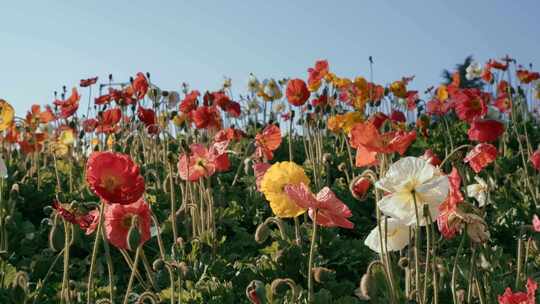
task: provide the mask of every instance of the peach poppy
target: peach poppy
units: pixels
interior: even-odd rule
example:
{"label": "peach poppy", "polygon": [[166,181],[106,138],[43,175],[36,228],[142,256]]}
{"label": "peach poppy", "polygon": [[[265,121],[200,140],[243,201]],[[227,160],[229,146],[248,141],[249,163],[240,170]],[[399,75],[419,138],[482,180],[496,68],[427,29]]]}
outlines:
{"label": "peach poppy", "polygon": [[145,183],[143,177],[141,176],[139,168],[128,155],[108,151],[106,152],[95,152],[90,155],[86,167],[86,180],[91,190],[98,196],[106,202],[110,204],[130,204],[135,202],[141,198],[145,190]]}
{"label": "peach poppy", "polygon": [[311,92],[315,91],[320,87],[321,83],[321,82],[324,78],[329,72],[329,65],[327,60],[318,60],[315,64],[314,68],[309,68],[308,71],[308,87]]}
{"label": "peach poppy", "polygon": [[178,164],[179,175],[183,180],[192,181],[196,181],[204,177],[210,177],[216,172],[222,172],[228,170],[230,166],[229,160],[226,151],[226,146],[229,142],[223,142],[219,143],[214,143],[210,149],[207,149],[203,144],[194,144],[190,145],[190,154],[183,153],[180,156]]}
{"label": "peach poppy", "polygon": [[266,172],[271,166],[271,164],[267,163],[263,162],[265,163],[256,163],[252,165],[252,169],[253,168],[256,180],[256,189],[260,192],[261,182]]}
{"label": "peach poppy", "polygon": [[291,200],[295,202],[300,208],[307,209],[309,215],[312,220],[316,217],[316,224],[326,227],[340,227],[350,229],[354,228],[354,224],[348,220],[352,215],[352,213],[346,204],[337,198],[330,188],[325,187],[318,193],[315,196],[303,182],[299,184],[291,185],[285,185],[284,190]]}
{"label": "peach poppy", "polygon": [[469,164],[475,173],[479,173],[485,167],[491,163],[496,159],[497,155],[497,148],[490,144],[484,143],[480,143],[474,147],[471,151],[469,151],[464,159],[464,162]]}
{"label": "peach poppy", "polygon": [[540,73],[536,72],[531,72],[526,70],[520,69],[516,71],[516,74],[521,83],[528,84],[536,80],[540,79]]}
{"label": "peach poppy", "polygon": [[151,228],[151,216],[150,209],[147,203],[142,198],[131,204],[119,205],[121,204],[108,205],[105,210],[104,219],[104,224],[105,234],[109,242],[116,247],[122,249],[129,249],[128,242],[128,234],[131,227],[134,217],[136,217],[136,227],[138,230],[140,237],[140,245],[141,245],[148,241],[151,236],[150,232]]}
{"label": "peach poppy", "polygon": [[538,215],[534,214],[532,220],[532,226],[534,231],[536,232],[540,232],[540,217],[539,219]]}
{"label": "peach poppy", "polygon": [[255,155],[259,158],[264,158],[267,160],[273,160],[273,152],[278,149],[282,141],[280,128],[277,125],[271,124],[265,127],[262,132],[257,134],[255,138],[255,144],[256,148]]}

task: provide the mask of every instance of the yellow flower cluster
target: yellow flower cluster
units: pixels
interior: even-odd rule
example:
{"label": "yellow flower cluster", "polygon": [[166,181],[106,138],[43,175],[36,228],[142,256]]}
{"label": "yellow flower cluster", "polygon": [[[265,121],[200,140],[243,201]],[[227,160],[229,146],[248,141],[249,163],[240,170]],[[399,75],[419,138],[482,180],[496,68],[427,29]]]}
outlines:
{"label": "yellow flower cluster", "polygon": [[303,183],[309,186],[309,179],[306,175],[302,167],[295,163],[286,161],[273,164],[264,175],[261,181],[261,191],[269,202],[272,210],[276,216],[282,218],[295,217],[303,214],[306,210],[300,207],[293,201],[292,201],[284,191],[284,187],[289,184],[296,185]]}
{"label": "yellow flower cluster", "polygon": [[13,121],[14,117],[14,110],[12,106],[6,101],[2,99],[0,99],[0,132],[5,130],[9,127],[10,127]]}
{"label": "yellow flower cluster", "polygon": [[344,114],[340,114],[330,117],[327,122],[327,126],[329,130],[335,133],[344,132],[342,133],[348,134],[355,124],[364,121],[363,113],[355,111],[353,112],[349,112]]}

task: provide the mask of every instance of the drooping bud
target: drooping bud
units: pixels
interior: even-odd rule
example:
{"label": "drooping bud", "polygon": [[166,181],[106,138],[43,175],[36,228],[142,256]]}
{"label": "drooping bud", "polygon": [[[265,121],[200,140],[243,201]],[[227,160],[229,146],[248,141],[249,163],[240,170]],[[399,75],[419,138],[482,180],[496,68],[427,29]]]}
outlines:
{"label": "drooping bud", "polygon": [[127,236],[127,241],[128,249],[130,250],[134,250],[139,246],[141,239],[141,237],[138,225],[138,218],[136,215],[131,218],[131,223]]}
{"label": "drooping bud", "polygon": [[371,185],[371,181],[367,177],[359,176],[352,180],[349,186],[350,191],[353,197],[360,201],[364,200],[366,196]]}
{"label": "drooping bud", "polygon": [[252,280],[246,288],[245,293],[246,291],[246,296],[250,301],[253,304],[262,304],[267,303],[266,294],[266,289],[264,283],[258,280]]}
{"label": "drooping bud", "polygon": [[335,278],[335,272],[334,270],[323,267],[315,267],[311,270],[313,271],[313,276],[315,280],[317,283],[321,283],[332,280]]}
{"label": "drooping bud", "polygon": [[61,222],[59,218],[59,214],[55,214],[53,222],[52,227],[49,233],[49,246],[53,251],[57,252],[63,249],[65,242],[65,237]]}

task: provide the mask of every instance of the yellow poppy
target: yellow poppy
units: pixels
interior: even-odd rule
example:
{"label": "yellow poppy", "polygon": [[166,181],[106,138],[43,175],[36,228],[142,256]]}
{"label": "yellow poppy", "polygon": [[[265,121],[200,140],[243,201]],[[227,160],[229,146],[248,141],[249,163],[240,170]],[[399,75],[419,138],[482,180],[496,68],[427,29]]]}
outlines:
{"label": "yellow poppy", "polygon": [[6,130],[12,124],[14,117],[14,110],[12,106],[6,101],[2,99],[0,99],[0,132]]}

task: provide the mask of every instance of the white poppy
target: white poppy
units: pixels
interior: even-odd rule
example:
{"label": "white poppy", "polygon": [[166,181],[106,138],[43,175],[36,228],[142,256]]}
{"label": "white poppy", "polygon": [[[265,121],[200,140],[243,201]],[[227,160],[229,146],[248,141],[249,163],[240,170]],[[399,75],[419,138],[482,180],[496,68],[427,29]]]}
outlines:
{"label": "white poppy", "polygon": [[283,112],[286,108],[284,104],[280,102],[278,102],[273,105],[273,110],[274,112],[279,114],[279,113]]}
{"label": "white poppy", "polygon": [[0,178],[6,178],[8,177],[8,173],[6,165],[4,160],[2,156],[0,156]]}
{"label": "white poppy", "polygon": [[260,86],[260,84],[258,80],[254,75],[250,73],[248,81],[248,89],[251,93],[255,93],[259,90]]}
{"label": "white poppy", "polygon": [[[386,240],[383,235],[383,245],[386,251],[398,251],[404,248],[408,244],[409,240],[409,227],[392,218],[386,218],[386,225],[384,219],[382,219],[381,226],[381,230],[383,234],[386,230]],[[378,227],[375,227],[369,234],[365,240],[364,244],[371,249],[377,253],[381,253],[381,246]]]}
{"label": "white poppy", "polygon": [[435,219],[439,213],[439,205],[447,198],[449,190],[449,184],[448,177],[442,174],[440,170],[423,159],[415,157],[405,157],[392,164],[384,177],[375,184],[377,188],[389,193],[378,202],[379,209],[386,215],[394,218],[402,222],[406,225],[415,225],[417,221],[416,210],[420,219],[419,225],[425,225],[424,206],[428,206],[431,218]]}
{"label": "white poppy", "polygon": [[479,205],[479,207],[481,207],[489,203],[488,193],[489,189],[489,187],[487,183],[481,178],[477,176],[473,177],[477,182],[476,184],[472,184],[467,186],[466,191],[467,189],[467,195],[474,198],[478,201]]}
{"label": "white poppy", "polygon": [[472,80],[478,78],[480,78],[482,74],[482,69],[480,65],[476,62],[472,62],[466,69],[466,79],[468,80]]}

